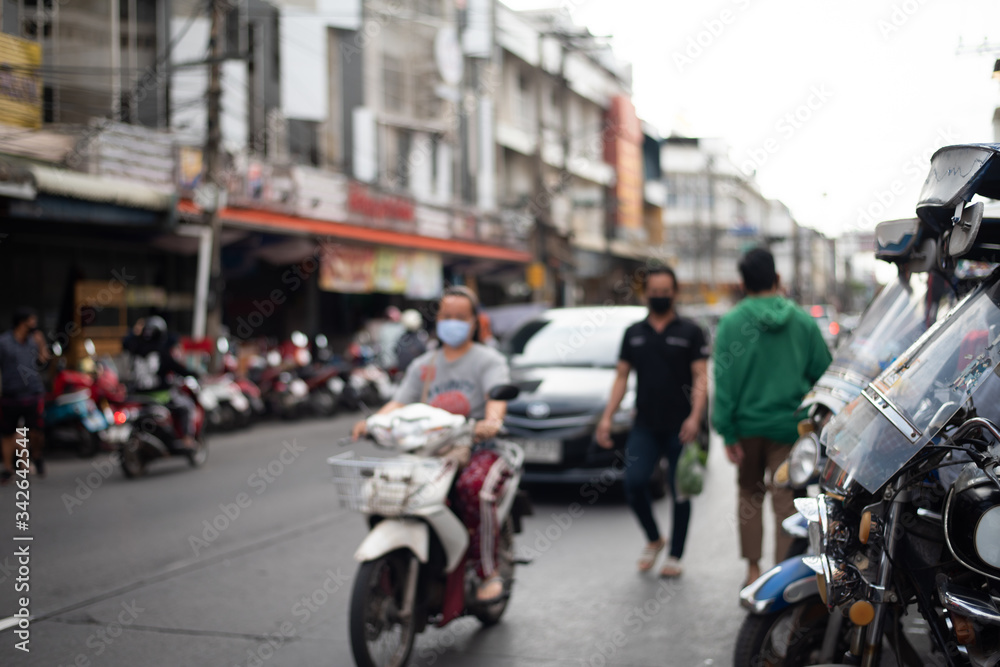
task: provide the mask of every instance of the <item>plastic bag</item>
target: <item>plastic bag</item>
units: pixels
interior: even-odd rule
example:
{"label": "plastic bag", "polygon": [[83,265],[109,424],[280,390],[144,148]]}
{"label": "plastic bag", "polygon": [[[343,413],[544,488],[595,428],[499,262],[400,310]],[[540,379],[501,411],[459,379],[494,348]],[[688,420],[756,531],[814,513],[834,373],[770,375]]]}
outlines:
{"label": "plastic bag", "polygon": [[696,443],[690,443],[685,445],[678,461],[678,466],[675,477],[677,488],[677,494],[682,497],[696,496],[702,492],[704,484],[705,468],[703,459],[702,448]]}

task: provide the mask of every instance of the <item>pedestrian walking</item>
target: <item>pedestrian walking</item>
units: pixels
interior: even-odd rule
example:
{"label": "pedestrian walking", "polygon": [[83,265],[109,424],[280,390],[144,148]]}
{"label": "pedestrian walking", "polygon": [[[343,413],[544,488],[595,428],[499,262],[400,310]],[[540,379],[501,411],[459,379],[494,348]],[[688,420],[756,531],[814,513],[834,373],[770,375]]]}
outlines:
{"label": "pedestrian walking", "polygon": [[649,310],[647,318],[629,327],[624,334],[611,395],[597,428],[596,436],[599,446],[612,448],[611,421],[626,392],[630,371],[636,371],[636,415],[626,446],[625,490],[628,502],[647,538],[638,562],[639,571],[650,571],[667,543],[660,533],[653,512],[649,485],[652,476],[662,457],[666,456],[669,462],[669,483],[673,507],[673,520],[669,554],[660,571],[660,576],[679,576],[691,510],[690,500],[678,497],[675,481],[677,465],[684,443],[692,442],[697,436],[707,400],[707,359],[709,351],[703,331],[696,323],[678,316],[674,307],[677,285],[675,273],[669,267],[657,267],[649,270],[644,283],[644,292]]}
{"label": "pedestrian walking", "polygon": [[8,483],[14,473],[14,459],[18,440],[17,429],[23,426],[27,431],[31,459],[39,476],[45,475],[44,449],[44,435],[42,419],[45,389],[40,370],[49,360],[47,343],[38,326],[37,315],[33,309],[19,306],[12,317],[12,329],[0,336],[0,442],[4,467],[0,474],[0,483]]}
{"label": "pedestrian walking", "polygon": [[747,562],[747,584],[759,578],[763,535],[762,514],[766,493],[770,492],[775,519],[775,560],[782,561],[792,541],[781,528],[781,521],[794,512],[792,489],[774,487],[773,472],[787,457],[791,446],[797,438],[798,409],[804,396],[825,371],[831,360],[831,354],[813,318],[780,293],[780,279],[775,269],[774,258],[767,249],[758,248],[749,251],[740,260],[739,269],[746,298],[722,318],[718,326],[714,358],[715,397],[712,418],[714,428],[724,438],[728,459],[738,467],[739,502],[738,509],[741,555]]}

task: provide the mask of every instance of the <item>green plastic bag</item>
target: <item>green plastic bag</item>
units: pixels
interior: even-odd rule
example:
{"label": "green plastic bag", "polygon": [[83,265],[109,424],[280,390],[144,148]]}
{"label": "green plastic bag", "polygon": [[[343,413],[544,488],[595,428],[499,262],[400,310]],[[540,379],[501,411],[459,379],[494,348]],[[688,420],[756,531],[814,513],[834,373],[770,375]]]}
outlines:
{"label": "green plastic bag", "polygon": [[705,468],[703,460],[702,448],[696,443],[688,443],[684,448],[679,458],[675,479],[677,487],[677,494],[681,497],[688,497],[697,495],[702,492],[704,484]]}

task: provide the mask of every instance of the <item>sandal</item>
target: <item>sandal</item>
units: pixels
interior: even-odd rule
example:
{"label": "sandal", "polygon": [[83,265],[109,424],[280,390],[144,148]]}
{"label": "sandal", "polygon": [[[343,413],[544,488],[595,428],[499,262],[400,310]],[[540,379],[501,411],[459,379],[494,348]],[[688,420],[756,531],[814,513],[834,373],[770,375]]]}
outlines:
{"label": "sandal", "polygon": [[638,564],[638,568],[640,572],[646,572],[652,569],[661,551],[666,547],[666,541],[661,539],[658,543],[648,543],[641,552]]}
{"label": "sandal", "polygon": [[493,604],[502,600],[505,594],[503,579],[498,575],[494,574],[486,579],[479,585],[476,596],[477,603],[484,605],[488,605]]}
{"label": "sandal", "polygon": [[668,556],[663,565],[660,571],[660,576],[669,578],[681,576],[683,569],[681,563],[675,556]]}

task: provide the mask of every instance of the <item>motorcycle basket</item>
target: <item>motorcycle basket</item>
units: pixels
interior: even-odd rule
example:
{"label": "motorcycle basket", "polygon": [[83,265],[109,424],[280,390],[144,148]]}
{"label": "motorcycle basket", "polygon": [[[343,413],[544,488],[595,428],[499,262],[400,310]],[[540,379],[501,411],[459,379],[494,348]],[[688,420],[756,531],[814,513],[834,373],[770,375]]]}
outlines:
{"label": "motorcycle basket", "polygon": [[332,478],[339,502],[342,508],[380,516],[397,516],[406,513],[409,506],[426,484],[436,478],[444,463],[441,459],[395,458],[391,459],[359,456],[353,451],[328,458],[328,462],[332,469]]}

